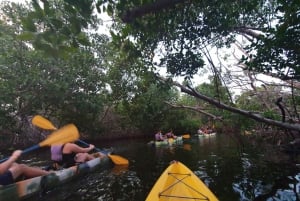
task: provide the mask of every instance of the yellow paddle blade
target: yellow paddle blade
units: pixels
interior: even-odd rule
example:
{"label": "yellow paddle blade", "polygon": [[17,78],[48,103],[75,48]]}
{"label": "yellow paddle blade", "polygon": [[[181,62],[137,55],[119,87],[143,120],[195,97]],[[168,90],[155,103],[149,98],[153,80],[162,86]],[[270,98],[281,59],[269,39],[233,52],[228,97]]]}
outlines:
{"label": "yellow paddle blade", "polygon": [[[58,130],[53,133],[45,140],[39,144],[40,147],[43,146],[58,144],[63,144],[69,142],[73,142],[79,139],[79,134],[77,128],[72,124],[70,124]],[[39,115],[36,115],[32,120],[32,124],[38,127],[49,130],[56,130],[57,128],[50,121],[43,117]],[[128,165],[130,162],[126,159],[120,156],[116,155],[108,155],[113,162],[117,165]],[[80,143],[86,144],[83,140],[78,140],[82,142]]]}
{"label": "yellow paddle blade", "polygon": [[50,121],[39,115],[35,115],[32,120],[32,124],[38,127],[48,130],[55,130],[57,129]]}
{"label": "yellow paddle blade", "polygon": [[73,142],[77,140],[79,138],[79,134],[78,130],[74,124],[69,124],[55,131],[51,134],[43,141],[39,143],[39,145],[40,147],[45,146],[49,146],[53,145],[64,144],[69,142]]}
{"label": "yellow paddle blade", "polygon": [[128,165],[129,163],[130,162],[126,159],[122,157],[121,156],[108,154],[108,157],[115,163],[113,164],[120,165]]}
{"label": "yellow paddle blade", "polygon": [[185,134],[181,136],[183,137],[181,138],[188,139],[190,138],[190,134]]}

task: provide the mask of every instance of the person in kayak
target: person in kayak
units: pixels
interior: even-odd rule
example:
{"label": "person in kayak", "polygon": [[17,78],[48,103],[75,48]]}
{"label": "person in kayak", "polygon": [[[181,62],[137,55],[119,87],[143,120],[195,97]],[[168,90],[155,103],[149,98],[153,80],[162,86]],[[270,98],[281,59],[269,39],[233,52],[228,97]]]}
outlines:
{"label": "person in kayak", "polygon": [[165,137],[164,135],[163,137],[161,130],[159,130],[155,135],[155,140],[158,141],[164,141]]}
{"label": "person in kayak", "polygon": [[168,138],[171,138],[176,139],[177,137],[177,135],[176,137],[171,129],[169,132],[164,135]]}
{"label": "person in kayak", "polygon": [[197,129],[197,134],[201,134],[201,135],[205,132],[203,131],[204,129],[203,125],[202,127],[199,127],[198,131]]}
{"label": "person in kayak", "polygon": [[55,145],[51,146],[51,158],[54,162],[53,167],[53,169],[57,169],[61,166],[65,168],[67,168],[73,166],[78,163],[82,163],[93,159],[96,157],[94,155],[87,153],[89,152],[95,148],[95,146],[91,144],[86,148],[81,147],[74,143],[67,143],[63,145]]}
{"label": "person in kayak", "polygon": [[47,175],[51,173],[51,172],[38,168],[28,166],[24,164],[20,164],[15,162],[20,156],[23,152],[21,150],[17,150],[12,153],[12,154],[9,158],[9,159],[4,162],[0,164],[0,185],[6,185],[14,183],[20,176],[24,176],[27,178],[32,178],[34,177]]}

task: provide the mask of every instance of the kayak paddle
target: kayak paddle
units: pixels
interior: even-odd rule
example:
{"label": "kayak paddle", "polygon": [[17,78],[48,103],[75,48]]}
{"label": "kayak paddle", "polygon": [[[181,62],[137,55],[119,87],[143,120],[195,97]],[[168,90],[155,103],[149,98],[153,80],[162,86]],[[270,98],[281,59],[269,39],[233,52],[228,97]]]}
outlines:
{"label": "kayak paddle", "polygon": [[[113,164],[120,165],[127,165],[129,164],[128,160],[120,156],[116,155],[112,155],[108,153],[104,153],[107,154],[110,159],[115,163]],[[83,141],[79,139],[80,140],[76,140],[79,142],[83,144],[84,145],[89,146],[89,144],[84,141]],[[103,154],[103,151],[95,147],[95,150],[99,152],[102,152]]]}
{"label": "kayak paddle", "polygon": [[37,126],[46,130],[57,130],[57,128],[51,123],[53,122],[51,122],[45,118],[39,115],[35,115],[32,120],[33,125]]}
{"label": "kayak paddle", "polygon": [[[68,142],[73,142],[79,139],[79,134],[78,130],[74,124],[68,124],[60,129],[55,131],[52,133],[44,140],[38,144],[28,148],[22,151],[22,154],[28,153],[41,147],[55,145],[60,144],[64,144]],[[0,163],[1,163],[7,160],[10,157],[8,157],[1,160],[0,159]]]}
{"label": "kayak paddle", "polygon": [[[39,115],[37,115],[33,117],[32,121],[33,125],[34,125],[47,130],[55,130],[56,128],[49,120]],[[126,159],[120,156],[116,155],[109,154],[95,147],[95,150],[99,152],[101,152],[105,154],[112,160],[114,164],[119,165],[128,165],[129,163],[130,162]],[[89,144],[81,140],[77,140],[81,143],[85,145],[89,145]]]}

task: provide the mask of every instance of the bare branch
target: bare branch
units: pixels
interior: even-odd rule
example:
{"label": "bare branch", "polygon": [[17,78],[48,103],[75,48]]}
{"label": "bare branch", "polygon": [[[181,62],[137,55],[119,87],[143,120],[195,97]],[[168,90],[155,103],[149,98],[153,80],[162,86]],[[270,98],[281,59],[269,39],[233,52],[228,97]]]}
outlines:
{"label": "bare branch", "polygon": [[155,2],[150,4],[143,5],[139,7],[134,8],[125,12],[121,18],[124,23],[128,23],[132,22],[135,18],[141,17],[148,14],[158,12],[164,9],[168,9],[174,7],[176,4],[184,2],[188,0],[159,0]]}
{"label": "bare branch", "polygon": [[175,108],[182,108],[192,110],[198,112],[199,112],[212,118],[215,120],[218,120],[223,121],[222,118],[223,117],[219,117],[207,112],[206,112],[200,108],[198,107],[194,107],[182,105],[176,105],[172,104],[169,102],[164,102],[166,103],[172,107]]}
{"label": "bare branch", "polygon": [[254,38],[258,38],[257,39],[263,36],[263,34],[261,34],[261,33],[250,28],[242,27],[238,27],[240,28],[235,28],[236,31],[244,35],[244,34],[250,36]]}
{"label": "bare branch", "polygon": [[224,109],[231,112],[242,115],[257,121],[260,122],[267,123],[265,124],[276,126],[285,129],[300,131],[300,124],[295,124],[283,122],[271,119],[266,118],[259,114],[244,110],[233,107],[230,106],[215,100],[198,92],[194,89],[188,86],[184,86],[177,82],[163,77],[158,77],[161,81],[166,82],[171,82],[171,84],[180,88],[182,92],[183,92],[192,96],[200,99],[205,101],[206,102],[219,108]]}

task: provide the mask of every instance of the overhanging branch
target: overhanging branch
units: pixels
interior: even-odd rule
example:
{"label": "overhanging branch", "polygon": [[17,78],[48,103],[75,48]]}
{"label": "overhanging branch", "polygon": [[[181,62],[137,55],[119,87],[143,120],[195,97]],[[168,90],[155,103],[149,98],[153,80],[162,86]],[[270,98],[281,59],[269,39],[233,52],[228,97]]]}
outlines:
{"label": "overhanging branch", "polygon": [[183,92],[190,95],[205,101],[212,105],[213,105],[219,108],[224,109],[231,112],[242,115],[257,121],[260,122],[266,123],[266,124],[275,126],[286,129],[300,131],[300,124],[294,124],[278,121],[271,119],[266,118],[259,114],[244,110],[233,107],[230,106],[215,100],[202,94],[198,92],[194,89],[188,86],[181,85],[181,84],[175,81],[170,80],[163,77],[158,77],[161,81],[170,83],[174,86],[176,86],[180,88],[182,92]]}
{"label": "overhanging branch", "polygon": [[222,118],[223,117],[219,117],[207,112],[206,112],[198,107],[194,107],[182,105],[175,105],[168,102],[164,102],[166,103],[172,107],[175,108],[180,108],[192,110],[203,114],[208,116],[215,120],[218,120],[223,121]]}
{"label": "overhanging branch", "polygon": [[181,3],[182,3],[187,0],[159,0],[153,3],[140,6],[127,11],[123,14],[121,18],[124,23],[128,23],[132,22],[135,18],[141,17],[148,14],[158,12],[163,10],[164,9],[168,9],[174,7],[176,4]]}

